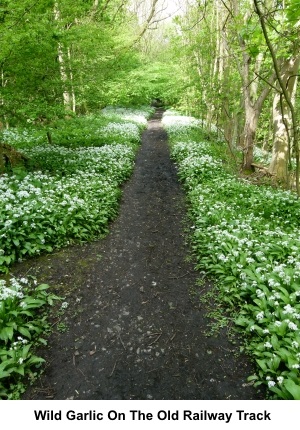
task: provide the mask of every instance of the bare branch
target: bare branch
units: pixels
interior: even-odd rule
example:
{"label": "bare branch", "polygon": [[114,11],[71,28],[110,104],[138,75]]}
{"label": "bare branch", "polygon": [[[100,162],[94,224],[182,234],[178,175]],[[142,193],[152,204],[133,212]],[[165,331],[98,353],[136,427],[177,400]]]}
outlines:
{"label": "bare branch", "polygon": [[159,0],[152,0],[151,9],[144,25],[143,26],[142,30],[141,30],[136,39],[135,42],[136,43],[142,38],[145,33],[149,28],[155,15],[156,15],[156,6]]}

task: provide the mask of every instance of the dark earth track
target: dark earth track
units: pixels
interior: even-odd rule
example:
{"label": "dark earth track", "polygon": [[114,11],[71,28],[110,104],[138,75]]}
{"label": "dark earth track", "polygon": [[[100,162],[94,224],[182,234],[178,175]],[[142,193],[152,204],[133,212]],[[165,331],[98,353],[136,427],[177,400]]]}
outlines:
{"label": "dark earth track", "polygon": [[54,323],[54,331],[49,340],[49,347],[41,352],[48,362],[40,380],[25,393],[23,399],[94,399],[167,399],[171,400],[188,399],[259,399],[263,397],[246,380],[253,370],[247,357],[236,354],[236,349],[227,338],[225,329],[216,337],[206,337],[208,320],[205,316],[206,308],[190,292],[197,290],[196,282],[201,276],[194,269],[194,264],[187,259],[189,252],[185,239],[183,223],[186,217],[185,197],[177,178],[176,168],[170,159],[166,133],[160,125],[161,112],[158,111],[150,121],[148,129],[144,132],[133,177],[124,185],[119,217],[111,226],[111,232],[105,239],[81,246],[70,247],[55,254],[29,261],[15,267],[14,274],[33,274],[42,282],[47,282],[68,293],[69,306],[64,317],[67,331],[62,333],[63,326]]}

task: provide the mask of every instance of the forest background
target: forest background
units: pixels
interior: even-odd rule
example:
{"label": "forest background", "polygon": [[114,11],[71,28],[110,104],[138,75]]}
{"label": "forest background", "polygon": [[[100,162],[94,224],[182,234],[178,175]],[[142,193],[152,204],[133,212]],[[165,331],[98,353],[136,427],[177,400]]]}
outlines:
{"label": "forest background", "polygon": [[299,50],[300,9],[298,0],[280,1],[203,1],[125,0],[37,1],[1,1],[0,18],[2,43],[0,57],[1,85],[0,115],[2,128],[36,125],[46,126],[57,118],[94,112],[109,104],[134,105],[148,104],[158,97],[164,104],[201,118],[210,132],[214,126],[232,150],[242,149],[242,169],[247,172],[254,169],[254,153],[268,165],[268,172],[288,187],[293,186],[299,189],[299,161],[297,88],[300,57]]}

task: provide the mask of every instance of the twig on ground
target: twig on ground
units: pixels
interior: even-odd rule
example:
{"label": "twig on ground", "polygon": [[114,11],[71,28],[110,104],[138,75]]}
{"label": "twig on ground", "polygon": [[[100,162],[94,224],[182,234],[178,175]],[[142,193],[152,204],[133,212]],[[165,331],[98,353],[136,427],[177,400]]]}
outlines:
{"label": "twig on ground", "polygon": [[175,337],[177,333],[176,331],[167,341],[166,344],[169,344],[167,343],[172,342]]}
{"label": "twig on ground", "polygon": [[124,349],[125,351],[126,349],[124,342],[123,342],[120,334],[118,334],[118,337]]}
{"label": "twig on ground", "polygon": [[161,335],[163,333],[161,332],[154,332],[156,333],[150,333],[145,335],[149,337]]}
{"label": "twig on ground", "polygon": [[112,376],[115,370],[116,366],[118,362],[118,361],[117,359],[113,367],[111,374],[108,376],[111,377]]}
{"label": "twig on ground", "polygon": [[170,276],[169,279],[179,279],[184,277],[190,274],[190,272],[185,273],[187,274],[182,275],[177,277],[178,276]]}
{"label": "twig on ground", "polygon": [[150,373],[157,371],[161,368],[159,367],[157,368],[155,368],[146,372],[147,374]]}
{"label": "twig on ground", "polygon": [[52,322],[51,328],[52,328],[60,322],[60,319],[57,319],[53,324]]}
{"label": "twig on ground", "polygon": [[149,344],[147,345],[150,346],[157,342],[159,340],[163,333],[161,333]]}
{"label": "twig on ground", "polygon": [[86,377],[86,376],[80,368],[76,368],[76,370],[78,370],[84,377],[85,379]]}

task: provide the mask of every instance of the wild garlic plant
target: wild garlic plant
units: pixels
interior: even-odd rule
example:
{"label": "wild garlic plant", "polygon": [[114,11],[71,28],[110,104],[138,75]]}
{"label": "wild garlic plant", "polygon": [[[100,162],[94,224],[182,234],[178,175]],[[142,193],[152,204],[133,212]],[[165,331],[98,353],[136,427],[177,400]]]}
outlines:
{"label": "wild garlic plant", "polygon": [[0,280],[0,399],[9,399],[18,398],[24,390],[25,377],[30,379],[34,378],[45,359],[34,354],[34,351],[38,345],[46,345],[47,342],[44,337],[50,328],[48,321],[48,308],[61,298],[49,292],[49,286],[45,284],[38,285],[35,280],[24,278],[19,279],[15,278],[11,278],[7,280]]}
{"label": "wild garlic plant", "polygon": [[258,187],[238,178],[232,173],[224,168],[224,159],[220,155],[222,143],[211,143],[195,139],[195,122],[189,118],[178,121],[177,116],[165,114],[164,125],[170,134],[172,155],[178,167],[178,174],[185,187],[190,205],[189,212],[193,224],[191,232],[193,249],[197,258],[197,267],[211,275],[217,280],[224,304],[239,311],[235,321],[247,333],[246,348],[256,360],[257,372],[248,378],[257,385],[264,383],[273,398],[288,399],[300,399],[300,232],[300,200],[291,192],[264,187]]}
{"label": "wild garlic plant", "polygon": [[60,127],[52,129],[54,144],[42,143],[38,136],[40,131],[35,129],[5,131],[4,136],[8,143],[21,150],[28,157],[28,165],[26,169],[16,169],[0,176],[0,272],[6,272],[11,264],[24,258],[52,250],[76,241],[85,241],[105,235],[108,231],[108,222],[117,215],[120,192],[120,184],[129,177],[132,171],[137,147],[141,132],[147,123],[147,119],[153,110],[148,108],[142,109],[106,108],[104,114],[99,114],[99,117],[74,118],[64,122],[59,122]]}

